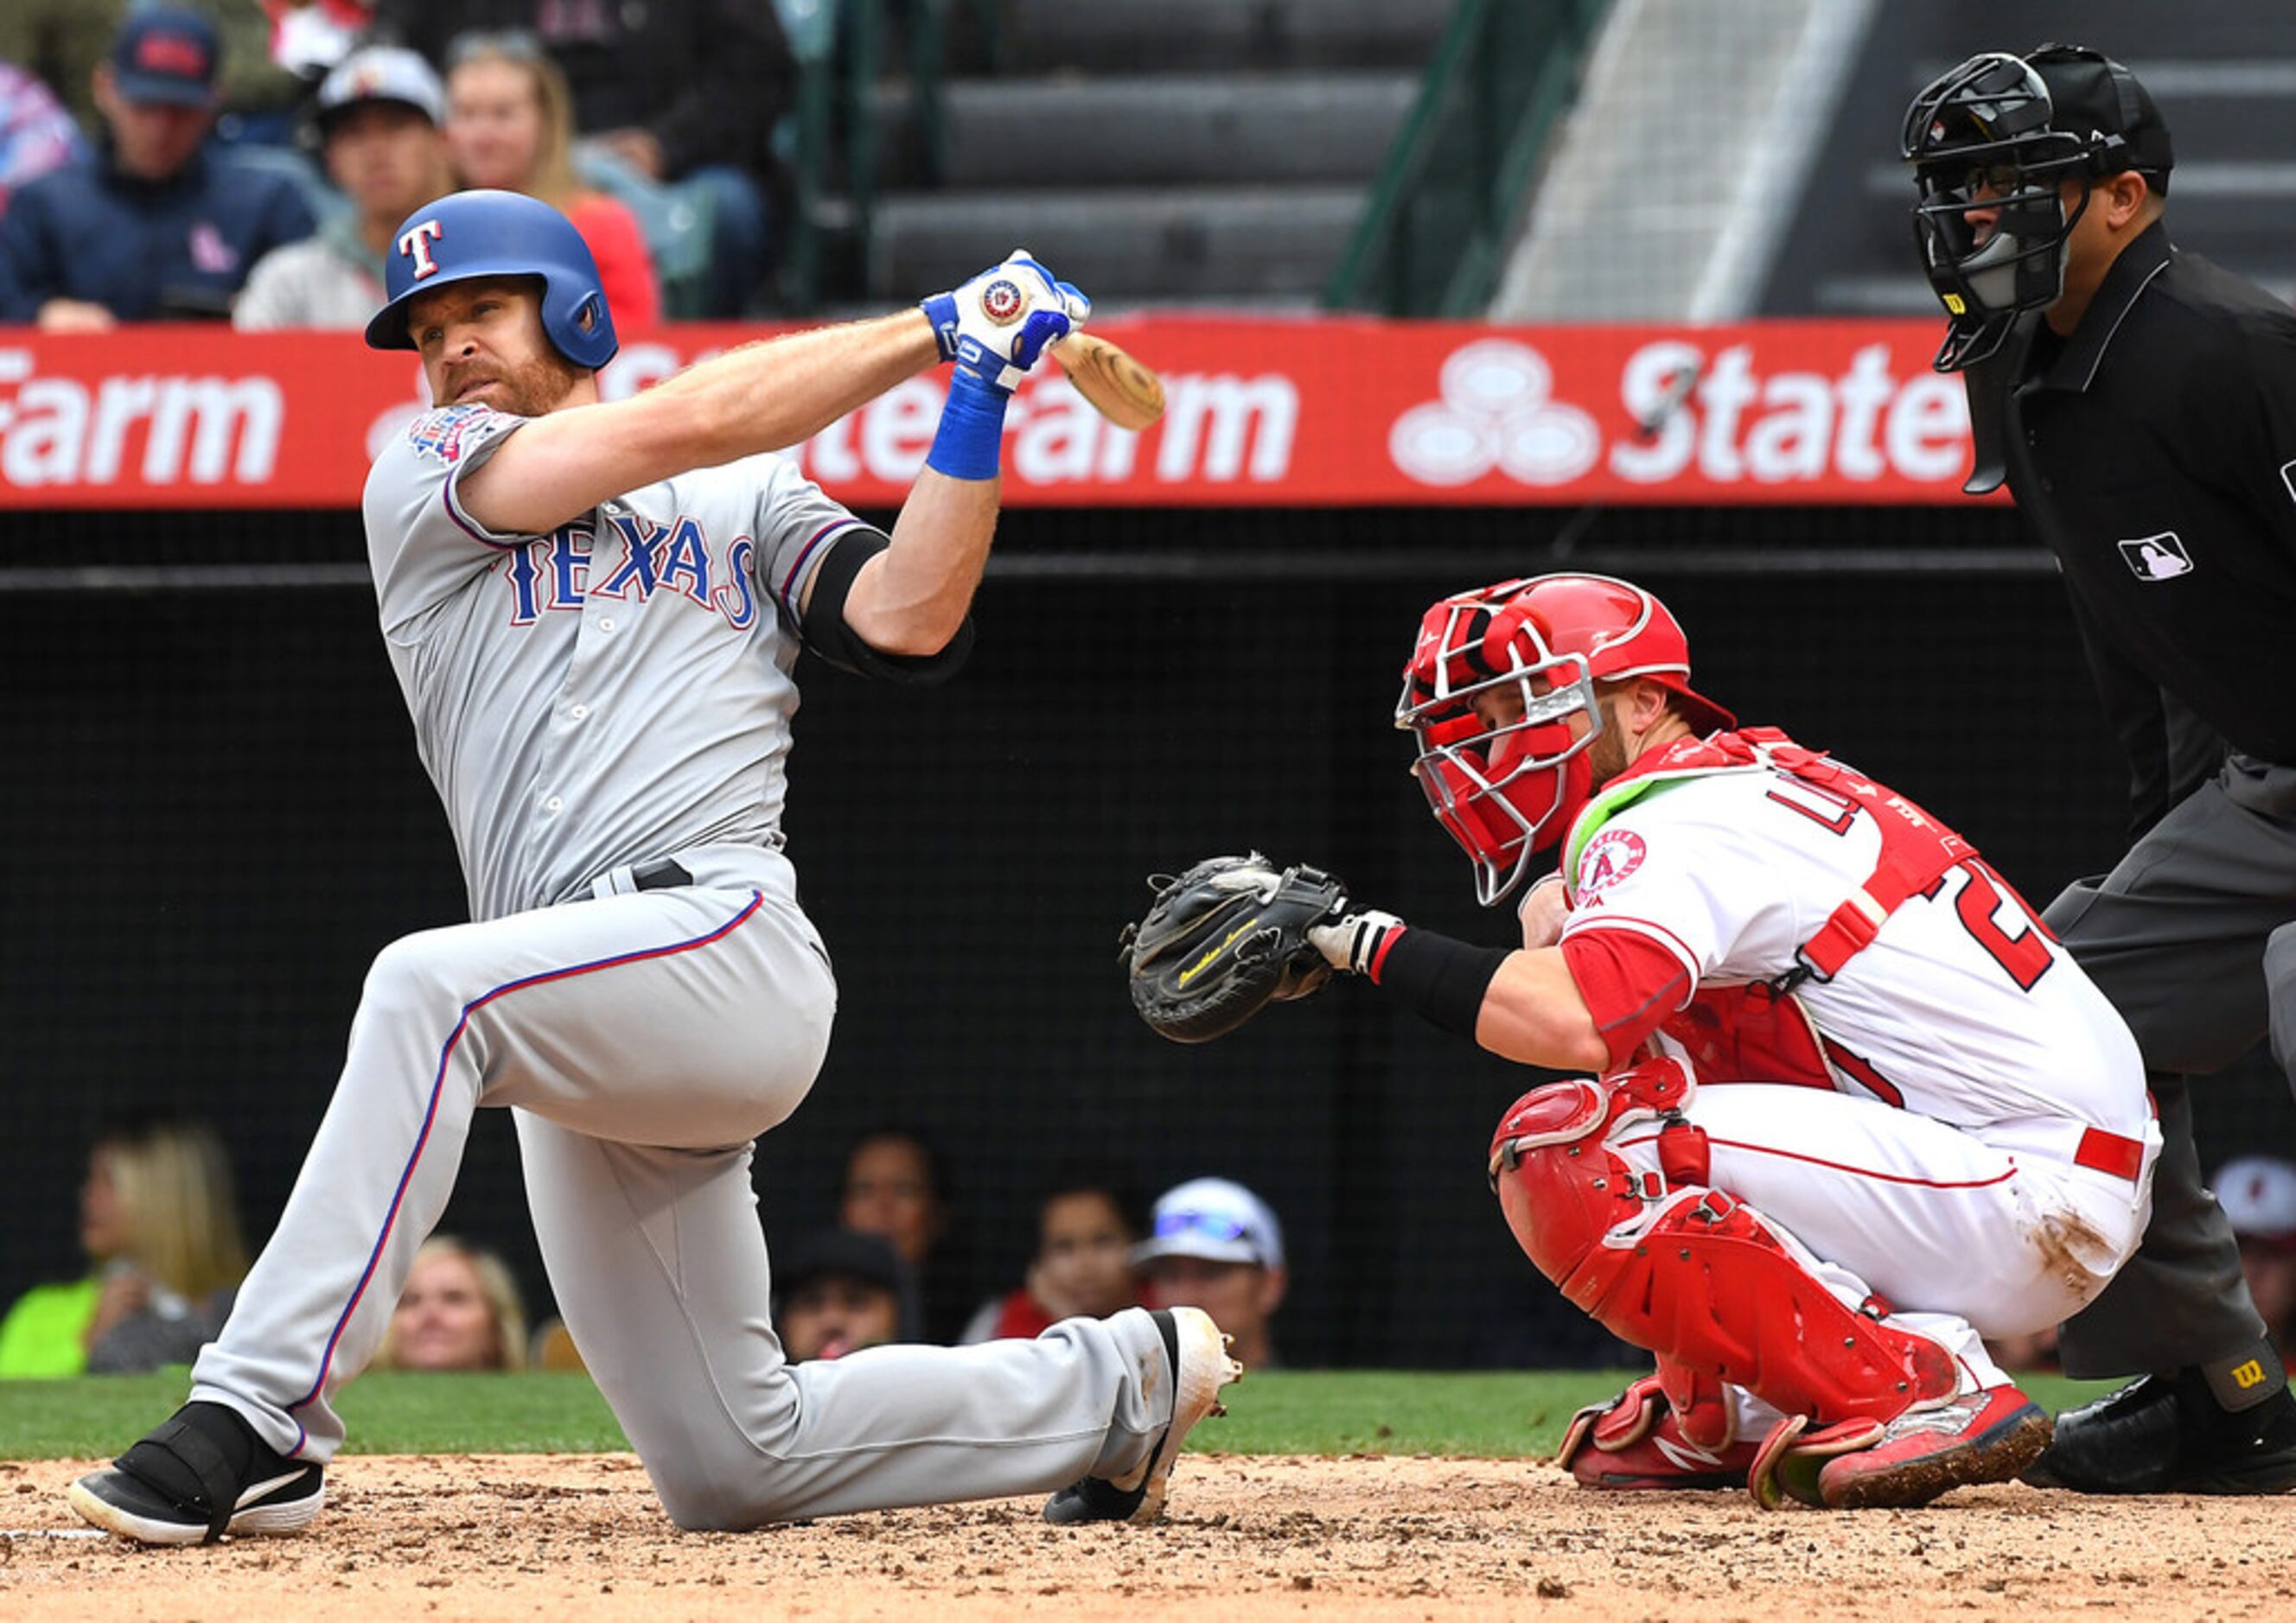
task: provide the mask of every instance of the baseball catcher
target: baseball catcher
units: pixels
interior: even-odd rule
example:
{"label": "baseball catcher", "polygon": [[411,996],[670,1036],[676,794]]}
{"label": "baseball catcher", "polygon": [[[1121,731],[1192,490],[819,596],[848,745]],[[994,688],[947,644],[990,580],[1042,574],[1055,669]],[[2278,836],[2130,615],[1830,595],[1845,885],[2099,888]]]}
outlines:
{"label": "baseball catcher", "polygon": [[1607,577],[1563,573],[1507,582],[1438,602],[1423,619],[1395,718],[1418,743],[1414,773],[1439,823],[1469,855],[1486,906],[1520,890],[1536,858],[1554,852],[1559,868],[1522,894],[1520,947],[1474,947],[1342,898],[1301,932],[1333,971],[1362,979],[1441,1027],[1522,1063],[1584,1075],[1529,1091],[1501,1117],[1487,1165],[1504,1217],[1537,1268],[1611,1332],[1653,1354],[1653,1373],[1571,1422],[1560,1457],[1592,1489],[1748,1488],[1764,1507],[1919,1505],[1956,1487],[2013,1478],[2047,1447],[2052,1422],[1993,1362],[1981,1340],[2055,1324],[2102,1291],[2143,1235],[2159,1138],[2134,1040],[2110,1004],[1973,848],[1923,809],[1828,755],[1735,718],[1691,686],[1687,639],[1648,591]]}

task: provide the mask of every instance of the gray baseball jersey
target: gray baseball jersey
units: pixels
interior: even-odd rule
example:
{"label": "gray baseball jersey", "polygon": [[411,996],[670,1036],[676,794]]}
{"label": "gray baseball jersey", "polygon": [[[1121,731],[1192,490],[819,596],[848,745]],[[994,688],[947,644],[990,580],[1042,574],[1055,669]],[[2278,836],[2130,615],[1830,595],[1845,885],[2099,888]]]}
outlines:
{"label": "gray baseball jersey", "polygon": [[1144,1312],[1062,1324],[1038,1339],[959,1349],[887,1347],[830,1364],[788,1365],[770,1327],[768,1262],[750,1178],[751,1141],[798,1108],[825,1053],[836,994],[826,952],[800,907],[778,833],[795,692],[796,604],[828,549],[866,528],[779,457],[758,456],[636,490],[545,537],[494,534],[472,520],[457,488],[522,422],[482,407],[447,407],[420,417],[376,460],[364,504],[383,635],[465,867],[474,921],[393,942],[369,973],[341,1080],[284,1213],[221,1335],[195,1365],[193,1398],[230,1404],[278,1451],[324,1462],[343,1437],[332,1397],[378,1348],[414,1250],[445,1209],[475,1108],[514,1109],[532,1215],[560,1311],[672,1516],[685,1526],[734,1527],[849,1510],[1049,1490],[1140,1466],[1172,1412],[1161,1335]]}

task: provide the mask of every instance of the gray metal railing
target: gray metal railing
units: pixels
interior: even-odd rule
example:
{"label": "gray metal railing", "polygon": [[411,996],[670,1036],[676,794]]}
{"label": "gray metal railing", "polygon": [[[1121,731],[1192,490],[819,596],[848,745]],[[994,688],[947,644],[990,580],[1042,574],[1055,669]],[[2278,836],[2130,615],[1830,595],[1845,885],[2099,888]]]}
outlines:
{"label": "gray metal railing", "polygon": [[1422,82],[1421,91],[1370,193],[1362,222],[1325,291],[1324,305],[1398,316],[1467,316],[1480,313],[1496,286],[1514,213],[1556,124],[1571,105],[1582,65],[1608,0],[1461,0]]}

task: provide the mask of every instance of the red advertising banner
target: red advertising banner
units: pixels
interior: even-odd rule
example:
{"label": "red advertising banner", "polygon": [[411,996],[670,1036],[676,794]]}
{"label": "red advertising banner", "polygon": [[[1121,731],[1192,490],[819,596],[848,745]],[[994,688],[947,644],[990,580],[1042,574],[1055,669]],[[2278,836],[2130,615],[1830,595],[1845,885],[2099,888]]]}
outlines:
{"label": "red advertising banner", "polygon": [[[1024,382],[1008,413],[1004,495],[1008,504],[1160,506],[1660,504],[1910,504],[1956,501],[1971,456],[1963,383],[1929,370],[1938,329],[1928,322],[1759,322],[1703,329],[1617,326],[1519,328],[1335,317],[1275,318],[1174,314],[1095,324],[1163,378],[1168,405],[1161,421],[1137,435],[1109,425],[1051,368]],[[426,398],[412,356],[372,353],[351,333],[245,333],[168,325],[69,338],[0,329],[0,508],[355,506],[373,450],[419,413]],[[810,476],[855,507],[895,506],[925,460],[945,390],[944,374],[914,378],[795,448]],[[627,344],[601,380],[608,398],[628,395],[705,356],[778,329],[696,324],[669,327]]]}

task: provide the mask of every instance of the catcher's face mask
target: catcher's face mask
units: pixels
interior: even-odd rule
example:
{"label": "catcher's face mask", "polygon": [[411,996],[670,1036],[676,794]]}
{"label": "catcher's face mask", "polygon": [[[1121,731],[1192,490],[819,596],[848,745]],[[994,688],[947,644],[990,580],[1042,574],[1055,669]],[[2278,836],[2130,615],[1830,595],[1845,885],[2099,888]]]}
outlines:
{"label": "catcher's face mask", "polygon": [[1590,749],[1605,726],[1595,693],[1596,681],[1644,678],[1668,689],[1678,712],[1702,732],[1736,725],[1731,713],[1691,688],[1688,643],[1677,622],[1655,596],[1629,582],[1594,574],[1557,574],[1512,581],[1441,600],[1425,614],[1406,673],[1395,723],[1414,734],[1420,750],[1414,770],[1438,820],[1475,863],[1479,901],[1491,906],[1521,881],[1533,856],[1561,842],[1595,788]]}
{"label": "catcher's face mask", "polygon": [[[1397,709],[1395,725],[1414,734],[1419,750],[1413,770],[1438,822],[1464,848],[1475,866],[1478,901],[1491,906],[1518,885],[1535,854],[1556,846],[1592,789],[1587,749],[1603,725],[1587,657],[1552,649],[1543,627],[1517,594],[1524,583],[1511,583],[1439,602],[1424,616]],[[1575,713],[1587,717],[1585,730],[1575,733],[1568,719]]]}

